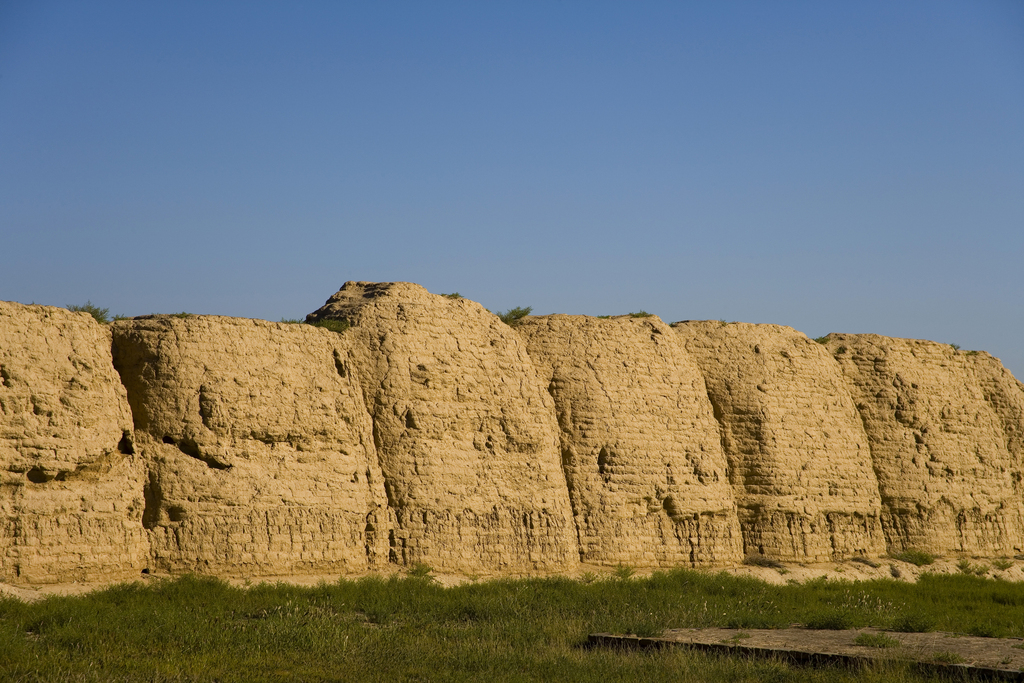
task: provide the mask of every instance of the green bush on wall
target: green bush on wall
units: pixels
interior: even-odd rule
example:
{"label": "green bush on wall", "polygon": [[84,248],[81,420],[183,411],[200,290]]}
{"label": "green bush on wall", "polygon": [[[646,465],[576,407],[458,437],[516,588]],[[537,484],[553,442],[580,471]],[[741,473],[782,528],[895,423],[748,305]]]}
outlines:
{"label": "green bush on wall", "polygon": [[323,328],[336,333],[342,333],[349,329],[351,325],[349,321],[344,319],[326,319],[307,323],[313,326]]}
{"label": "green bush on wall", "polygon": [[68,305],[67,310],[74,312],[85,312],[91,315],[98,323],[103,324],[110,322],[109,315],[109,309],[96,306],[87,300],[86,304],[80,305]]}
{"label": "green bush on wall", "polygon": [[503,313],[497,313],[498,317],[505,323],[510,326],[516,326],[527,316],[532,312],[532,307],[515,307]]}

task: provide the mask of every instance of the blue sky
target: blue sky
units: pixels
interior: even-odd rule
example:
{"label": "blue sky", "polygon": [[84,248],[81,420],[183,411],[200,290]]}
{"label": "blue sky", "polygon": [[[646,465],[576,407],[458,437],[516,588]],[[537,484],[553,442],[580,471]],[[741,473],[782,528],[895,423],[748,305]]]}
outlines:
{"label": "blue sky", "polygon": [[414,281],[435,292],[458,292],[494,310],[529,305],[538,313],[618,314],[645,309],[670,321],[705,318],[788,324],[814,337],[832,331],[924,338],[990,351],[1024,379],[1024,2],[570,2],[462,3],[54,2],[0,1],[0,299],[61,305],[90,301],[125,315],[185,311],[272,319],[303,317],[348,280]]}

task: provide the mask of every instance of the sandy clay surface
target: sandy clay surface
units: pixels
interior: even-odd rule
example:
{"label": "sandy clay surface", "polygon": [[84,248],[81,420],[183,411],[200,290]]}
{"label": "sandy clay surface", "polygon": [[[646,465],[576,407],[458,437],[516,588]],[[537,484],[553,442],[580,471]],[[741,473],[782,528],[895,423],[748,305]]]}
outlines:
{"label": "sandy clay surface", "polygon": [[[703,570],[710,573],[725,572],[732,575],[753,577],[776,585],[803,582],[824,577],[829,580],[852,581],[894,578],[898,580],[913,582],[923,573],[955,574],[961,572],[959,559],[939,559],[933,564],[920,567],[891,558],[874,558],[870,560],[811,564],[783,563],[778,567],[738,565]],[[123,582],[79,582],[18,585],[0,583],[0,596],[8,596],[30,601],[53,595],[80,595]],[[228,578],[231,585],[242,586],[279,582],[303,586],[314,586],[324,583],[333,583],[343,578],[355,580],[369,573],[359,575],[315,574]],[[1012,566],[1002,571],[992,564],[992,560],[975,559],[969,561],[976,573],[992,578],[1010,581],[1024,581],[1024,560],[1011,559]],[[509,574],[497,575],[432,574],[434,580],[447,587],[500,578],[509,578]],[[583,564],[573,578],[585,581],[599,580],[617,575],[620,569]],[[173,577],[146,573],[135,580],[144,583],[168,579]],[[382,572],[377,574],[384,577],[406,575],[404,571],[396,569],[391,572]],[[649,576],[653,571],[640,569],[633,573],[634,577]]]}

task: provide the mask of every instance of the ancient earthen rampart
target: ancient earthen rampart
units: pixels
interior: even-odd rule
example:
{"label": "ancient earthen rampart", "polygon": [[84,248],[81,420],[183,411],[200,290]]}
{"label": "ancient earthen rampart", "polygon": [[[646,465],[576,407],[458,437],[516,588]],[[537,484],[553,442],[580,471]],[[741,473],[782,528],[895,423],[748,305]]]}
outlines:
{"label": "ancient earthen rampart", "polygon": [[672,566],[736,562],[742,558],[741,534],[719,433],[700,370],[683,347],[677,334],[657,317],[600,319],[582,316],[556,315],[528,318],[517,327],[554,400],[560,435],[561,460],[578,530],[581,558],[587,563]]}
{"label": "ancient earthen rampart", "polygon": [[345,320],[353,326],[345,335],[354,338],[353,347],[358,350],[353,367],[362,381],[365,400],[374,421],[374,434],[387,488],[389,506],[397,518],[391,543],[392,559],[403,564],[423,563],[440,568],[470,572],[558,570],[573,569],[578,561],[576,535],[558,451],[558,439],[552,400],[542,385],[521,337],[480,305],[467,299],[438,296],[413,283],[349,283],[311,315],[310,320]]}
{"label": "ancient earthen rampart", "polygon": [[149,541],[141,523],[146,467],[133,444],[132,421],[126,394],[111,361],[111,332],[88,315],[51,307],[0,302],[0,578],[4,581],[42,582],[134,577],[148,565]]}
{"label": "ancient earthen rampart", "polygon": [[160,571],[219,573],[300,573],[304,571],[361,571],[387,562],[386,542],[390,524],[372,428],[359,385],[351,371],[350,338],[310,326],[213,316],[151,316],[113,323],[113,362],[126,386],[139,443],[149,462],[141,524],[150,537],[153,568]]}
{"label": "ancient earthen rampart", "polygon": [[916,548],[946,555],[1007,556],[1024,551],[1024,387],[994,357],[930,342],[836,333],[818,343],[785,326],[688,322],[668,326],[655,316],[590,317],[558,315],[527,318],[511,327],[472,300],[432,294],[412,283],[348,283],[307,321],[334,321],[331,328],[214,316],[147,316],[105,324],[66,309],[0,302],[0,581],[34,583],[123,579],[150,572],[253,576],[316,573],[352,574],[423,563],[439,570],[485,575],[576,571],[580,564],[654,567],[730,565],[751,554],[797,562],[836,559]]}
{"label": "ancient earthen rampart", "polygon": [[747,553],[791,560],[822,560],[885,552],[880,520],[880,497],[864,430],[838,365],[825,348],[794,329],[775,325],[687,321],[673,325],[705,375],[708,392],[721,426],[723,444],[738,505]]}
{"label": "ancient earthen rampart", "polygon": [[883,523],[890,548],[900,549],[911,547],[939,553],[954,551],[976,554],[1010,554],[1021,548],[1024,519],[1022,513],[1021,479],[1024,474],[1020,454],[1021,386],[990,357],[980,359],[945,344],[872,335],[830,334],[826,345],[841,366],[864,423],[883,506]]}

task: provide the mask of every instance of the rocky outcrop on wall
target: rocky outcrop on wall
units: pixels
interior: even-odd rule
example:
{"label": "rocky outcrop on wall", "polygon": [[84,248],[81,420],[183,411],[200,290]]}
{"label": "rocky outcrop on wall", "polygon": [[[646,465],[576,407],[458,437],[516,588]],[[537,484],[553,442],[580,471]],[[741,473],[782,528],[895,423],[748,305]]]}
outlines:
{"label": "rocky outcrop on wall", "polygon": [[838,365],[823,347],[789,327],[713,321],[686,321],[673,325],[705,375],[709,395],[722,429],[722,442],[728,461],[747,553],[793,560],[821,560],[885,552],[880,520],[880,498],[869,451],[868,440]]}
{"label": "rocky outcrop on wall", "polygon": [[1020,385],[991,358],[977,359],[942,343],[870,335],[830,334],[826,345],[841,365],[860,412],[868,436],[883,503],[883,522],[891,548],[913,547],[935,552],[1010,553],[1021,548],[1022,537],[1020,432]]}
{"label": "rocky outcrop on wall", "polygon": [[386,563],[389,522],[369,416],[353,373],[349,338],[312,326],[213,316],[149,316],[113,323],[114,363],[127,389],[140,445],[150,465],[141,522],[150,535],[154,568],[166,572],[190,571],[238,576],[328,571],[351,572]]}
{"label": "rocky outcrop on wall", "polygon": [[678,336],[657,317],[600,319],[582,316],[553,315],[525,318],[516,329],[527,341],[527,348],[553,398],[560,431],[561,457],[579,535],[581,560],[596,564],[647,566],[705,565],[740,561],[742,546],[732,489],[729,484],[719,433],[700,370],[684,349]]}
{"label": "rocky outcrop on wall", "polygon": [[474,301],[431,294],[413,283],[348,283],[307,320],[347,320],[354,326],[344,334],[353,338],[356,367],[374,423],[374,435],[385,479],[389,504],[397,517],[391,543],[392,560],[401,564],[426,563],[436,568],[478,573],[573,569],[578,561],[577,541],[558,451],[558,434],[551,398],[546,394],[519,335]]}
{"label": "rocky outcrop on wall", "polygon": [[149,546],[140,522],[143,510],[142,487],[144,472],[132,442],[132,423],[125,392],[110,361],[110,331],[88,315],[51,307],[0,302],[0,580],[42,583],[134,577],[146,564]]}

